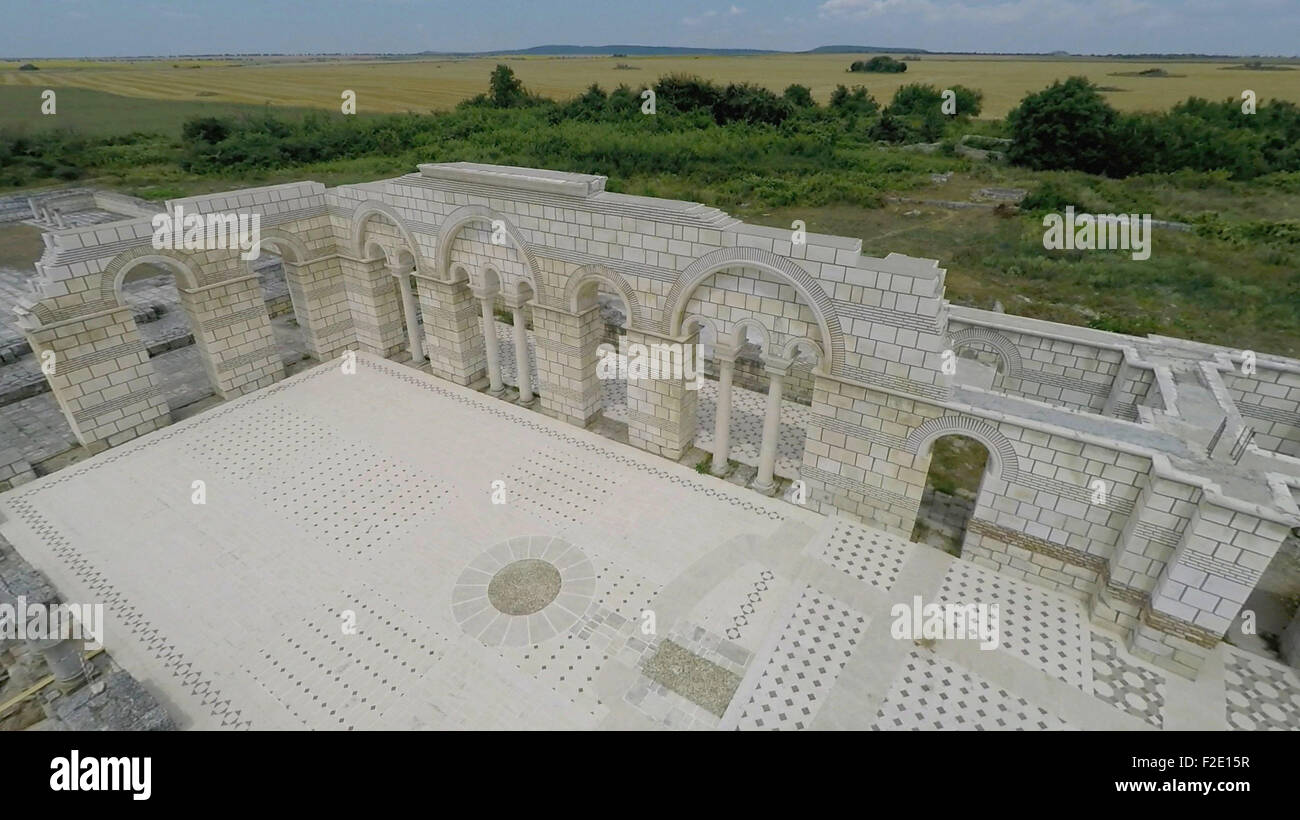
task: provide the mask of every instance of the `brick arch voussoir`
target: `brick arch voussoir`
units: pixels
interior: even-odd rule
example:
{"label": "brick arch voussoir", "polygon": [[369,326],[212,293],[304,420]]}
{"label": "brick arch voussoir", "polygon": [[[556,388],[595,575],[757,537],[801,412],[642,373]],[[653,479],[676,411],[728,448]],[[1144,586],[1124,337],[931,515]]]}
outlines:
{"label": "brick arch voussoir", "polygon": [[1002,478],[1009,480],[1019,472],[1018,462],[1019,458],[1009,439],[988,422],[975,417],[964,415],[948,415],[928,420],[910,432],[906,439],[906,449],[915,455],[938,439],[948,435],[960,435],[976,440],[985,446],[991,457],[995,459],[998,472]]}
{"label": "brick arch voussoir", "polygon": [[1005,335],[993,329],[980,327],[963,328],[949,335],[949,343],[954,352],[967,345],[979,343],[989,346],[999,355],[1004,364],[1003,377],[1008,378],[1019,378],[1022,371],[1022,361],[1020,352],[1014,341]]}
{"label": "brick arch voussoir", "polygon": [[710,275],[730,267],[755,267],[776,275],[788,281],[807,302],[817,320],[824,338],[823,345],[829,359],[827,371],[836,372],[843,366],[845,351],[844,335],[832,301],[818,280],[790,259],[762,249],[749,247],[728,247],[715,250],[695,260],[678,276],[665,300],[666,309],[661,324],[661,331],[666,335],[674,335],[679,331],[687,303],[694,290]]}

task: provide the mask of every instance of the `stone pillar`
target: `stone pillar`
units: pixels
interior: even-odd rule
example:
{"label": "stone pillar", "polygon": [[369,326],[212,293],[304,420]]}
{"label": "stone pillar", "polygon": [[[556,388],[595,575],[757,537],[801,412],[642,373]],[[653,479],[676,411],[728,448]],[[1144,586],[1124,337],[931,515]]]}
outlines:
{"label": "stone pillar", "polygon": [[1285,538],[1293,522],[1281,522],[1243,510],[1237,502],[1229,506],[1207,494],[1203,495],[1176,551],[1160,575],[1136,628],[1130,635],[1130,651],[1144,659],[1192,679],[1225,634]]}
{"label": "stone pillar", "polygon": [[550,416],[578,426],[587,426],[600,414],[602,407],[601,380],[597,371],[598,351],[604,328],[598,305],[576,314],[534,301],[532,305],[534,342],[542,411]]}
{"label": "stone pillar", "polygon": [[417,305],[411,283],[412,270],[409,266],[402,264],[389,265],[389,272],[397,279],[404,315],[408,340],[408,349],[414,363],[418,366],[425,361],[425,356],[422,341],[422,332],[418,318]]}
{"label": "stone pillar", "polygon": [[244,275],[196,289],[179,288],[180,301],[188,316],[201,359],[216,392],[224,399],[231,399],[270,385],[284,377],[284,366],[269,320],[258,277],[254,275]]}
{"label": "stone pillar", "polygon": [[50,388],[72,431],[81,444],[95,452],[171,424],[170,411],[160,379],[152,366],[129,308],[120,306],[106,311],[42,326],[25,326],[25,334],[38,364],[50,366],[44,373]]}
{"label": "stone pillar", "polygon": [[711,471],[716,477],[727,473],[730,445],[729,441],[732,391],[736,355],[738,351],[720,346],[715,346],[715,355],[719,368],[718,395],[715,411],[714,450]]}
{"label": "stone pillar", "polygon": [[418,296],[424,321],[425,347],[429,360],[430,373],[461,385],[477,389],[486,383],[486,363],[484,338],[479,328],[479,306],[465,281],[451,283],[419,276]]}
{"label": "stone pillar", "polygon": [[345,259],[343,261],[344,281],[358,346],[361,350],[383,357],[393,355],[405,346],[406,330],[402,317],[402,307],[396,286],[383,258],[371,260]]}
{"label": "stone pillar", "polygon": [[[678,341],[630,328],[625,337],[630,358],[634,353],[649,360],[636,364],[629,360],[627,380],[629,444],[674,460],[680,459],[693,443],[697,426],[698,383],[694,368],[703,366],[695,353],[698,343],[698,331]],[[672,369],[672,358],[682,356],[689,347],[692,367],[682,369],[680,377]],[[650,375],[639,375],[638,369],[645,367]]]}
{"label": "stone pillar", "polygon": [[497,341],[493,308],[496,292],[476,291],[473,296],[479,301],[482,324],[482,330],[489,382],[488,393],[493,396],[500,397],[504,392],[504,385],[502,381],[499,357],[499,346]]}
{"label": "stone pillar", "polygon": [[787,360],[771,358],[765,359],[766,371],[769,377],[769,385],[765,410],[763,434],[760,451],[758,472],[752,487],[765,495],[775,492],[774,471],[779,439],[781,404],[785,377],[792,362]]}
{"label": "stone pillar", "polygon": [[522,303],[518,304],[510,303],[510,308],[512,312],[514,351],[519,394],[518,403],[522,405],[529,405],[533,402],[534,396],[532,389],[532,373],[528,345],[528,334],[525,315]]}
{"label": "stone pillar", "polygon": [[329,361],[357,342],[341,266],[337,259],[320,260],[306,264],[296,263],[282,258],[286,281],[294,308],[295,317],[301,328],[309,353],[319,361]]}

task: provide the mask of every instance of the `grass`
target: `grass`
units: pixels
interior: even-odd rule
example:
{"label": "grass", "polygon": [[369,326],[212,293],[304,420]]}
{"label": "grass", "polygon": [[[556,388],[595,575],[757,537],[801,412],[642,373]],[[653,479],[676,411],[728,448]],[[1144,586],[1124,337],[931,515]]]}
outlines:
{"label": "grass", "polygon": [[[90,136],[114,136],[132,133],[161,133],[178,135],[185,120],[202,116],[226,116],[257,113],[266,110],[263,105],[214,101],[210,98],[183,101],[140,98],[74,87],[56,88],[56,114],[41,115],[41,86],[0,85],[0,128],[17,129],[30,131],[46,128],[68,128]],[[309,109],[274,106],[276,114],[283,117],[298,117]]]}
{"label": "grass", "polygon": [[1046,251],[1042,246],[1042,225],[1031,216],[1002,217],[988,211],[957,211],[906,204],[871,210],[840,206],[776,209],[743,214],[748,221],[787,228],[793,219],[803,219],[810,231],[863,238],[863,253],[880,256],[893,252],[937,259],[946,270],[946,297],[955,304],[992,310],[999,302],[1008,313],[1076,325],[1091,326],[1143,335],[1150,332],[1288,356],[1300,356],[1300,280],[1295,251],[1264,245],[1242,247],[1189,233],[1162,230],[1154,232],[1151,259],[1138,262],[1121,253]]}
{"label": "grass", "polygon": [[[865,85],[878,100],[887,101],[901,84],[920,82],[944,86],[959,84],[983,90],[985,117],[1002,117],[1027,93],[1072,75],[1084,75],[1099,85],[1117,88],[1105,96],[1120,111],[1161,110],[1192,95],[1213,99],[1238,98],[1245,87],[1254,90],[1261,101],[1275,97],[1300,102],[1300,71],[1239,72],[1222,70],[1234,63],[1200,61],[945,57],[929,55],[909,63],[906,74],[851,74],[846,69],[858,54],[733,57],[636,57],[637,73],[618,68],[627,61],[609,57],[554,57],[374,60],[366,59],[231,61],[35,61],[42,71],[17,72],[17,63],[0,64],[0,87],[81,88],[128,97],[338,109],[343,90],[355,90],[360,113],[445,110],[483,90],[483,79],[497,62],[507,62],[530,90],[559,100],[577,95],[594,81],[609,89],[621,83],[638,84],[672,72],[692,73],[721,82],[753,82],[779,91],[792,82],[809,86],[817,100],[825,104],[836,84]],[[1172,76],[1158,78],[1118,76],[1151,68],[1165,68]]]}

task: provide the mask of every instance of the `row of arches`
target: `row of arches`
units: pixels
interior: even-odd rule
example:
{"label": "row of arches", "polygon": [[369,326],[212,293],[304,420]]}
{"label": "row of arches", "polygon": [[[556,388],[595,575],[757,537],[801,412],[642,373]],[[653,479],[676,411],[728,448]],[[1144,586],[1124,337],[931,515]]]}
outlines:
{"label": "row of arches", "polygon": [[[452,284],[464,284],[479,302],[489,393],[503,395],[507,370],[522,403],[532,402],[536,383],[535,344],[530,317],[534,304],[581,316],[605,305],[602,355],[618,355],[619,336],[634,328],[659,330],[665,339],[698,340],[715,376],[700,405],[698,441],[709,454],[709,472],[722,476],[732,471],[737,448],[732,425],[750,420],[735,400],[743,394],[753,408],[753,392],[736,387],[736,361],[742,350],[754,352],[767,388],[761,396],[761,442],[740,457],[757,471],[751,485],[759,491],[773,492],[780,477],[796,478],[803,459],[803,429],[791,432],[798,422],[786,416],[786,384],[793,367],[801,365],[809,375],[826,375],[833,367],[838,325],[812,289],[755,253],[754,265],[740,265],[728,248],[699,260],[687,270],[662,301],[662,319],[656,323],[636,291],[622,276],[604,266],[593,265],[573,270],[550,300],[538,293],[535,260],[517,230],[505,232],[517,266],[508,274],[471,243],[457,243],[458,231],[486,231],[501,216],[484,208],[464,208],[447,218],[439,235],[432,275]],[[958,552],[987,475],[999,475],[1012,449],[995,435],[943,423],[915,431],[907,447],[931,456],[913,537]],[[719,287],[719,276],[785,290],[770,296],[784,305],[798,306],[791,313],[743,309],[700,294],[710,291],[737,293],[736,287]],[[973,329],[955,334],[951,343],[964,355],[991,350],[1002,374],[1018,372],[1017,351],[992,334]],[[626,396],[603,384],[600,416],[623,418]],[[497,328],[489,300],[499,299],[505,304],[511,329],[505,334]],[[783,458],[791,437],[799,440],[797,456]],[[414,253],[402,259],[409,271],[419,267]]]}
{"label": "row of arches", "polygon": [[[430,259],[396,210],[384,203],[361,203],[354,212],[349,263],[343,271],[360,270],[361,286],[349,285],[347,299],[362,299],[361,315],[374,314],[374,327],[355,331],[357,340],[386,356],[404,347],[414,365],[424,367],[444,346],[443,324],[450,318],[463,324],[449,331],[478,337],[460,353],[464,383],[474,383],[480,374],[489,393],[502,397],[513,381],[519,403],[531,406],[541,393],[545,410],[559,405],[559,384],[581,383],[564,416],[583,424],[610,407],[592,373],[599,363],[584,346],[591,337],[607,339],[635,330],[644,337],[700,345],[713,371],[704,412],[696,429],[683,432],[706,445],[712,473],[726,476],[738,452],[736,429],[748,427],[752,446],[739,459],[756,469],[752,486],[763,492],[774,491],[779,477],[795,478],[804,459],[802,427],[797,410],[786,417],[793,381],[833,375],[843,356],[844,341],[832,304],[818,282],[785,259],[754,248],[721,248],[693,262],[664,294],[637,289],[625,276],[604,265],[542,267],[523,235],[503,216],[482,206],[467,206],[448,215],[438,231],[435,251]],[[196,265],[181,254],[143,250],[118,257],[101,278],[101,299],[123,304],[123,284],[145,265],[169,270],[201,348],[204,317],[194,295],[236,277]],[[293,233],[274,228],[263,232],[263,251],[281,260],[294,316],[309,332],[320,325],[305,297],[309,290],[303,271],[321,260]],[[558,374],[548,350],[546,374],[538,371],[539,322],[546,328],[542,342],[573,349],[583,372]],[[1016,373],[1015,351],[973,329],[953,335],[953,346],[991,350],[1005,360],[1003,370]],[[204,358],[215,392],[229,396],[215,355]],[[1000,471],[1005,454],[1002,446],[981,445],[987,469]],[[757,381],[742,388],[736,381],[743,364]],[[610,321],[601,305],[614,305],[616,318]],[[263,332],[268,346],[276,342],[267,325]],[[322,359],[327,348],[313,350]]]}

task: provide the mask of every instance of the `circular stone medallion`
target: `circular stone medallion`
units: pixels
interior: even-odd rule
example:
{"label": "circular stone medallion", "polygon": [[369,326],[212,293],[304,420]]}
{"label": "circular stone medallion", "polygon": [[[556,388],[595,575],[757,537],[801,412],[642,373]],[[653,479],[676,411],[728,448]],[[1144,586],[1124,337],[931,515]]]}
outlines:
{"label": "circular stone medallion", "polygon": [[558,596],[561,585],[561,573],[551,564],[540,559],[528,558],[510,563],[495,574],[489,584],[487,591],[489,603],[497,610],[507,615],[518,616],[530,615],[543,609]]}
{"label": "circular stone medallion", "polygon": [[516,537],[496,545],[475,557],[464,569],[452,589],[452,615],[464,631],[490,647],[535,645],[570,631],[582,618],[592,604],[597,579],[594,567],[583,551],[559,537],[542,535]]}

